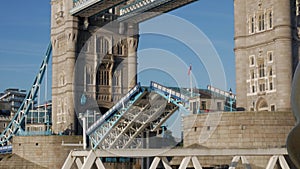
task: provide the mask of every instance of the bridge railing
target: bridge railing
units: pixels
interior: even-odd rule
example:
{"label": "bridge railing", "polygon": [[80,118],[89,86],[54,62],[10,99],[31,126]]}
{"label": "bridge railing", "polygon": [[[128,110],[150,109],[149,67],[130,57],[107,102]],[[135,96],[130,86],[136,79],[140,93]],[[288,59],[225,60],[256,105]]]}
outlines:
{"label": "bridge railing", "polygon": [[150,88],[152,90],[154,90],[162,92],[166,95],[172,95],[170,96],[178,100],[180,100],[186,102],[188,102],[190,98],[191,97],[186,95],[188,94],[183,94],[182,92],[178,92],[162,85],[153,81],[151,81]]}

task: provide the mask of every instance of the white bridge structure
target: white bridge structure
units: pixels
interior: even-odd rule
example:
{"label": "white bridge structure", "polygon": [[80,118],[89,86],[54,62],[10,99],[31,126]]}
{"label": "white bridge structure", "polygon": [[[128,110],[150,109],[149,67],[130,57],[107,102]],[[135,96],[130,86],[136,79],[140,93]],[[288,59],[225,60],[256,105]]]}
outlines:
{"label": "white bridge structure", "polygon": [[204,157],[227,156],[232,156],[232,161],[228,161],[229,169],[234,169],[237,167],[241,167],[240,165],[247,169],[251,169],[251,165],[247,158],[253,156],[270,156],[269,162],[265,165],[267,169],[274,169],[277,161],[282,169],[290,169],[290,168],[284,156],[287,155],[287,150],[283,148],[265,149],[184,149],[119,149],[99,150],[101,149],[86,151],[72,151],[69,155],[62,168],[63,169],[70,169],[74,163],[79,169],[89,169],[95,165],[98,169],[106,169],[102,161],[101,162],[101,157],[121,157],[140,158],[153,157],[154,159],[148,169],[156,169],[159,163],[161,162],[165,169],[172,169],[167,157],[181,157],[182,159],[178,169],[185,169],[191,166],[196,169],[202,169],[203,167],[197,157]]}

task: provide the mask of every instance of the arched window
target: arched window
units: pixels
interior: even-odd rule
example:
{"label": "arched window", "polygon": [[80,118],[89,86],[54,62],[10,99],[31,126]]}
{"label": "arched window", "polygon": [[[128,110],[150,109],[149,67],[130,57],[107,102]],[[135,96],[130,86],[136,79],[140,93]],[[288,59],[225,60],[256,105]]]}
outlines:
{"label": "arched window", "polygon": [[109,50],[109,44],[108,40],[107,40],[102,36],[98,38],[97,37],[96,44],[96,52],[102,54],[107,54]]}
{"label": "arched window", "polygon": [[266,100],[267,99],[265,99],[261,97],[262,98],[259,98],[256,105],[257,105],[257,110],[260,111],[268,111],[268,104]]}
{"label": "arched window", "polygon": [[98,70],[97,75],[97,85],[107,85],[105,86],[109,85],[110,79],[109,72],[110,71],[106,69],[104,65],[101,65]]}

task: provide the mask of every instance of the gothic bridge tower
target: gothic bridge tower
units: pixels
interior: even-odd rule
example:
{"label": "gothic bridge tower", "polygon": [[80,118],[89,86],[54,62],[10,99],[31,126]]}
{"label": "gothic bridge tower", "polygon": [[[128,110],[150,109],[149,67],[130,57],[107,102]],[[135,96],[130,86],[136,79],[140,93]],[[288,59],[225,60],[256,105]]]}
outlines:
{"label": "gothic bridge tower", "polygon": [[[75,96],[75,83],[80,84],[80,89],[81,93],[77,95],[85,94],[87,98],[95,100],[101,112],[103,113],[113,106],[114,102],[121,98],[130,89],[137,84],[136,74],[137,70],[137,56],[136,54],[139,36],[138,35],[138,24],[133,23],[117,24],[113,24],[112,29],[97,30],[113,20],[119,15],[117,7],[112,7],[105,11],[88,17],[77,17],[69,14],[70,9],[72,9],[75,2],[71,0],[52,0],[51,4],[52,8],[51,13],[51,39],[53,47],[52,98],[53,108],[52,106],[53,132],[56,133],[71,131],[75,134],[79,132],[76,105],[78,100]],[[81,57],[82,53],[86,53],[84,61],[78,61]],[[80,65],[80,73],[76,75],[77,65]],[[92,116],[96,117],[100,113],[95,111]]]}
{"label": "gothic bridge tower", "polygon": [[294,1],[278,0],[234,0],[235,32],[236,78],[237,106],[246,108],[249,111],[291,111],[291,103],[290,98],[293,73],[298,62],[298,47],[296,23],[297,9],[298,2]]}

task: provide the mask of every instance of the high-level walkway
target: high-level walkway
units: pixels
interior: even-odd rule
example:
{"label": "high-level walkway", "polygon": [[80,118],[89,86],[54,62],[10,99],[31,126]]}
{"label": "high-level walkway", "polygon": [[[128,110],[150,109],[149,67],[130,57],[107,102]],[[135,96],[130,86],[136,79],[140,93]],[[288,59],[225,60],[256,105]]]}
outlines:
{"label": "high-level walkway", "polygon": [[113,7],[119,6],[119,15],[118,20],[123,21],[129,19],[138,23],[142,22],[148,19],[169,11],[176,9],[185,5],[197,1],[195,0],[137,0],[133,1],[125,0],[73,0],[73,6],[75,7],[70,10],[70,14],[76,16],[85,17],[89,17],[99,13],[102,13]]}

